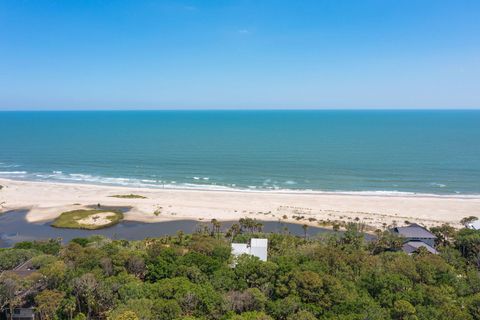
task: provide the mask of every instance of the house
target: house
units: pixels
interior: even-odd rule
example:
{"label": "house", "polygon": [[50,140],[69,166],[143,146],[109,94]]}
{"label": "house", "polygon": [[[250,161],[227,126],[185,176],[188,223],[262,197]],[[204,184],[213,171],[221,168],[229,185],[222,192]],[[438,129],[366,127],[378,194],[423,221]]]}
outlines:
{"label": "house", "polygon": [[405,243],[404,243],[402,247],[403,251],[410,255],[411,254],[418,251],[421,247],[425,248],[427,251],[433,254],[438,254],[438,251],[434,248],[421,241],[409,241]]}
{"label": "house", "polygon": [[36,272],[38,268],[36,268],[33,264],[31,259],[30,259],[14,268],[11,272],[19,276],[20,277],[25,278],[31,275],[35,272]]}
{"label": "house", "polygon": [[35,309],[33,306],[29,305],[23,305],[22,307],[16,308],[13,310],[13,314],[11,318],[10,319],[10,314],[8,309],[5,309],[4,316],[5,314],[5,319],[20,320],[33,320],[37,319],[35,316]]}
{"label": "house", "polygon": [[232,250],[232,254],[237,257],[243,254],[247,254],[252,255],[257,257],[263,261],[267,261],[268,239],[252,238],[248,244],[238,243],[231,243]]}
{"label": "house", "polygon": [[[26,302],[19,307],[14,308],[12,316],[10,318],[10,311],[7,307],[3,309],[3,313],[0,311],[0,319],[25,320],[33,320],[37,319],[35,316],[35,309],[34,305],[28,302]],[[21,278],[26,278],[33,274],[37,270],[33,265],[31,260],[27,260],[29,261],[24,262],[8,272],[16,275]],[[0,276],[1,277],[4,273],[1,273]],[[25,291],[20,294],[25,294]]]}
{"label": "house", "polygon": [[428,251],[434,254],[439,254],[435,248],[435,241],[437,237],[425,228],[417,224],[410,224],[409,226],[401,227],[395,227],[390,230],[392,233],[396,234],[404,239],[404,243],[402,249],[405,253],[411,254],[416,251],[422,247]]}
{"label": "house", "polygon": [[480,220],[476,220],[466,224],[466,227],[470,229],[476,230],[480,230]]}

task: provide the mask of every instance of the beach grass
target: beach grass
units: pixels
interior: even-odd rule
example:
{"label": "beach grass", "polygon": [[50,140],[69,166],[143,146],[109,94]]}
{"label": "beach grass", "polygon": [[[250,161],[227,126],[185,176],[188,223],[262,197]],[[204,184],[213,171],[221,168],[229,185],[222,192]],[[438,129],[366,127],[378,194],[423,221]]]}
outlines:
{"label": "beach grass", "polygon": [[110,197],[126,199],[147,199],[147,197],[135,194],[129,194],[125,195],[114,195],[110,196]]}
{"label": "beach grass", "polygon": [[95,230],[112,226],[120,222],[123,218],[123,213],[119,211],[113,210],[86,210],[82,209],[80,210],[76,210],[64,212],[58,217],[54,221],[51,225],[58,228],[67,228],[80,229]]}

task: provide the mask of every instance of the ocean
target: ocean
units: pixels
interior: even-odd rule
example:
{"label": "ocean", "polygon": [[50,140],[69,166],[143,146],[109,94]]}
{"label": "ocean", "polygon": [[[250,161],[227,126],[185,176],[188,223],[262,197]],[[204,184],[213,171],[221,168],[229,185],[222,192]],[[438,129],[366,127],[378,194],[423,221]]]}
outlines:
{"label": "ocean", "polygon": [[269,191],[273,190],[378,194],[421,194],[459,196],[480,195],[480,111],[324,111],[100,111],[0,112],[0,178],[164,188],[232,189]]}

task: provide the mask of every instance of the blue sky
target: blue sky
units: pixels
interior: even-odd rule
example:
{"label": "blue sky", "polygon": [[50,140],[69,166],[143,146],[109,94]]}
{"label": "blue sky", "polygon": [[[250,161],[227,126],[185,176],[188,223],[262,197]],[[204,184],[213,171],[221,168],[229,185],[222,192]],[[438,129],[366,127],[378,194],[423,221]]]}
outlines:
{"label": "blue sky", "polygon": [[480,0],[336,0],[168,1],[84,0],[80,1],[0,0],[0,109],[84,109],[273,108],[480,108]]}

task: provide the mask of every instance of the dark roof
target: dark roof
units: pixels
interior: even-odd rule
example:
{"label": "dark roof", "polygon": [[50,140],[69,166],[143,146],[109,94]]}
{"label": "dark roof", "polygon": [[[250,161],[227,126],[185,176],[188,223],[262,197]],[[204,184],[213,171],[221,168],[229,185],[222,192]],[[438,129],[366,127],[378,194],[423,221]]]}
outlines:
{"label": "dark roof", "polygon": [[9,272],[11,272],[19,276],[20,277],[27,277],[36,271],[36,268],[33,266],[32,261],[31,259],[30,259],[14,268],[14,269]]}
{"label": "dark roof", "polygon": [[410,254],[417,251],[419,248],[423,247],[429,252],[433,254],[438,254],[438,252],[436,249],[421,241],[408,241],[402,246],[402,250],[407,253]]}
{"label": "dark roof", "polygon": [[423,227],[419,225],[415,224],[411,224],[411,225],[403,227],[396,227],[392,229],[392,231],[406,238],[419,238],[436,239],[437,237]]}

